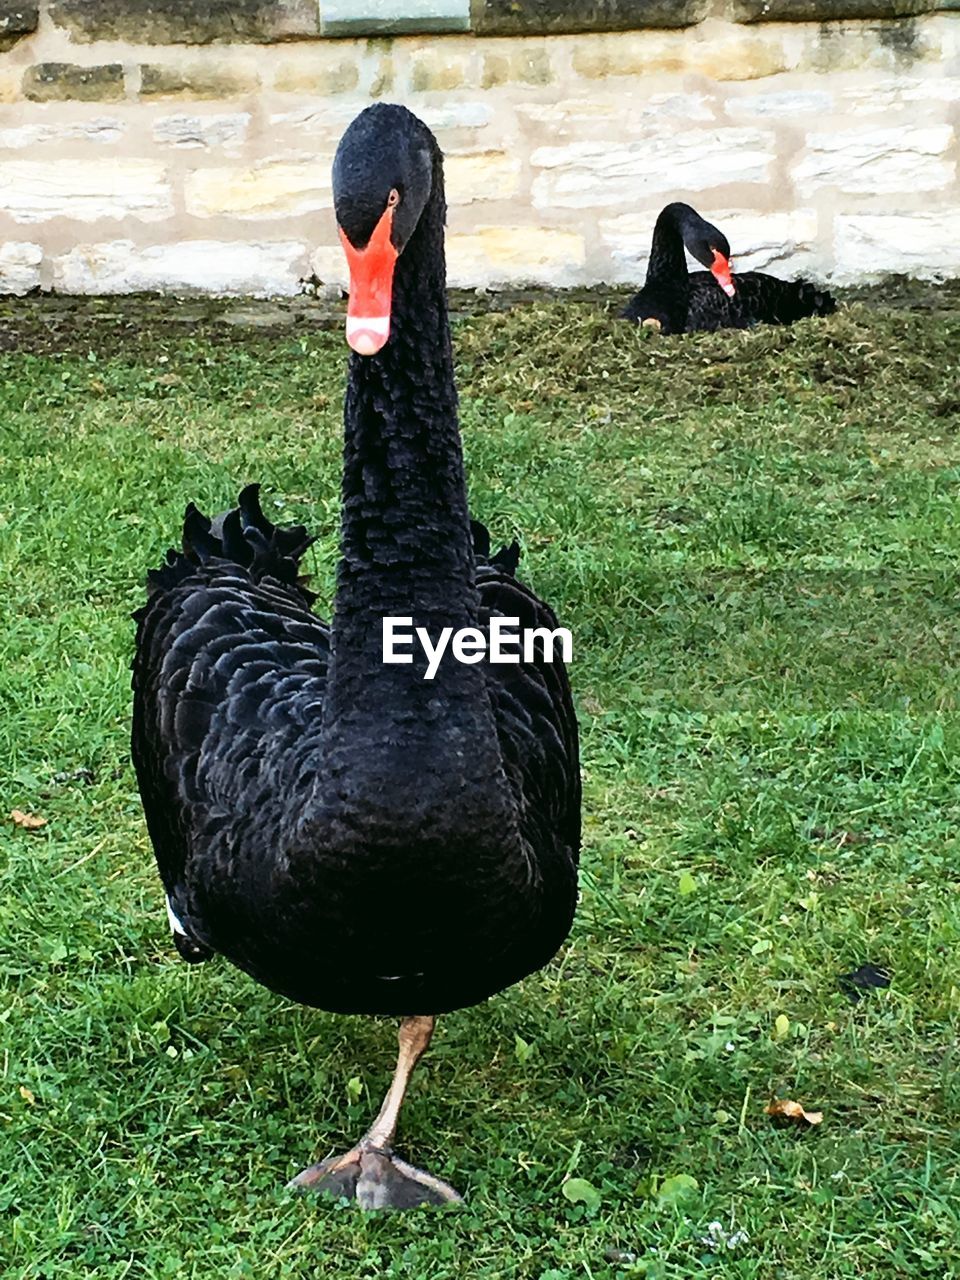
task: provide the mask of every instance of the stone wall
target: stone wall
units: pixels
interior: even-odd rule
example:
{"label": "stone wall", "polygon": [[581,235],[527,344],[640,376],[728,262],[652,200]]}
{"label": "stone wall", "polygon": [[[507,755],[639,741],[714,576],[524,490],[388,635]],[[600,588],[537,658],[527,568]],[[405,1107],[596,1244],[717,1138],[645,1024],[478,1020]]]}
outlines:
{"label": "stone wall", "polygon": [[73,292],[154,290],[292,294],[308,285],[339,286],[345,274],[330,207],[330,160],[342,129],[362,106],[377,99],[403,101],[432,125],[447,156],[450,278],[456,285],[628,283],[642,278],[655,213],[668,199],[687,199],[727,231],[739,268],[761,267],[843,283],[904,271],[924,277],[960,276],[960,0],[586,0],[225,0],[0,0],[0,291],[24,292],[37,287]]}

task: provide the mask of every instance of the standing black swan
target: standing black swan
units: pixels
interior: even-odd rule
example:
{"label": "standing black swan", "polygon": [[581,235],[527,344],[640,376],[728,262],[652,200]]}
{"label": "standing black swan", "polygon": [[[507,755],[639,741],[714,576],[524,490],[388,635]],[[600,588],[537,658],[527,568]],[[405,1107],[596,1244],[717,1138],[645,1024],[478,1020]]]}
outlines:
{"label": "standing black swan", "polygon": [[[807,316],[832,314],[837,307],[831,295],[804,281],[787,282],[760,272],[747,272],[733,276],[728,241],[723,234],[688,205],[677,201],[662,209],[655,226],[647,274],[643,288],[630,301],[621,313],[622,317],[657,327],[665,334],[732,328],[744,329],[759,323],[786,325]],[[709,270],[688,273],[684,247]]]}
{"label": "standing black swan", "polygon": [[358,115],[341,139],[333,167],[334,206],[352,277],[346,332],[353,351],[346,396],[339,567],[332,625],[315,618],[297,564],[311,540],[302,527],[276,528],[262,515],[255,485],[242,491],[237,508],[211,522],[191,506],[186,513],[182,549],[149,575],[148,603],[138,613],[132,748],[146,819],[166,893],[174,941],[185,960],[204,960],[217,951],[271,989],[300,1002],[338,1012],[403,1015],[396,1073],[376,1121],[353,1149],[301,1172],[294,1183],[381,1208],[459,1199],[453,1188],[395,1157],[390,1148],[409,1075],[430,1040],[436,1014],[482,1001],[545,964],[562,944],[574,915],[580,823],[577,729],[565,667],[538,657],[508,665],[458,662],[447,652],[431,680],[419,644],[399,663],[383,662],[383,617],[410,618],[435,641],[443,628],[488,630],[493,613],[520,619],[521,628],[556,628],[552,610],[515,579],[516,546],[490,558],[487,531],[469,520],[445,293],[443,159],[430,131],[403,107],[378,104]]}

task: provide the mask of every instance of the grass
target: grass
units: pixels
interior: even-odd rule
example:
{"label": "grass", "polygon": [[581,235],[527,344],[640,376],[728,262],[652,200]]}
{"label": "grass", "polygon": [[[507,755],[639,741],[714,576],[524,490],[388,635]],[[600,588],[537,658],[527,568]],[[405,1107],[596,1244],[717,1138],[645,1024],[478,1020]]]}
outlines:
{"label": "grass", "polygon": [[[0,1270],[11,1280],[216,1280],[367,1277],[625,1280],[629,1277],[943,1277],[960,1275],[959,1072],[960,617],[957,610],[960,304],[950,292],[920,310],[857,302],[823,323],[661,341],[616,322],[594,305],[554,303],[460,321],[455,332],[473,510],[501,537],[522,536],[525,571],[573,630],[585,777],[583,899],[571,939],[552,966],[485,1005],[444,1018],[401,1120],[404,1151],[467,1193],[462,1211],[383,1217],[288,1195],[282,1185],[300,1166],[353,1140],[374,1112],[394,1061],[392,1024],[294,1008],[218,961],[193,971],[176,960],[127,755],[131,621],[145,570],[174,538],[187,499],[220,510],[248,479],[263,481],[268,511],[319,531],[312,570],[327,601],[335,558],[343,338],[303,326],[274,332],[143,322],[136,304],[92,308],[53,329],[25,303],[6,325],[16,349],[0,355],[0,743],[4,817],[15,807],[47,818],[41,830],[0,827]],[[764,1107],[778,1095],[824,1111],[817,1129],[775,1128]],[[892,984],[851,1003],[837,978],[867,961],[888,968]]]}

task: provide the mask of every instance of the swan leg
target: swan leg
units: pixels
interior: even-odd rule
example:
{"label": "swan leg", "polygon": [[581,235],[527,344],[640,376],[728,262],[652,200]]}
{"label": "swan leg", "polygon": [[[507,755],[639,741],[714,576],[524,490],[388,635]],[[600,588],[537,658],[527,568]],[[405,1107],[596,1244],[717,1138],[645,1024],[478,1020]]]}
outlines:
{"label": "swan leg", "polygon": [[400,1110],[414,1068],[428,1046],[436,1023],[432,1015],[404,1018],[398,1032],[399,1048],[395,1073],[376,1119],[354,1148],[305,1169],[288,1184],[291,1189],[315,1192],[335,1198],[355,1199],[363,1209],[409,1208],[422,1204],[441,1204],[460,1201],[460,1195],[446,1183],[410,1165],[393,1154],[392,1146]]}

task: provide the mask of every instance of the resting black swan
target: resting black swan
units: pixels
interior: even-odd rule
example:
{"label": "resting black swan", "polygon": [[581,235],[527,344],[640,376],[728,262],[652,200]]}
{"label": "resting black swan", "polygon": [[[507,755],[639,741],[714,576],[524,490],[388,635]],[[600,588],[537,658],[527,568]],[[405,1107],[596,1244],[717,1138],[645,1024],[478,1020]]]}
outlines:
{"label": "resting black swan", "polygon": [[266,986],[299,1002],[338,1012],[403,1015],[397,1070],[376,1122],[352,1150],[301,1172],[294,1185],[357,1198],[366,1208],[458,1199],[453,1188],[393,1156],[391,1145],[406,1084],[433,1031],[434,1015],[481,1001],[545,964],[562,944],[574,915],[580,822],[577,728],[565,666],[540,658],[511,665],[461,663],[447,655],[431,681],[416,647],[409,665],[382,662],[383,615],[411,618],[435,640],[442,627],[487,629],[493,612],[520,619],[522,628],[557,626],[551,609],[515,579],[516,545],[490,558],[488,535],[468,517],[445,292],[443,160],[431,132],[405,108],[378,104],[359,114],[341,139],[333,169],[334,207],[352,273],[347,331],[352,355],[346,396],[339,567],[332,625],[315,618],[297,566],[311,540],[302,527],[276,528],[262,515],[255,485],[243,490],[237,508],[211,522],[189,506],[181,551],[149,575],[148,603],[138,613],[132,748],[146,819],[164,885],[175,943],[184,959],[201,961],[217,951]]}
{"label": "resting black swan", "polygon": [[[759,323],[786,325],[807,316],[832,314],[837,307],[831,295],[804,281],[783,281],[758,271],[732,275],[730,246],[725,236],[687,204],[676,202],[663,208],[656,222],[645,284],[623,309],[622,316],[657,328],[665,334],[732,328],[744,329]],[[684,247],[709,270],[688,273]]]}

